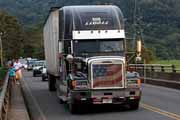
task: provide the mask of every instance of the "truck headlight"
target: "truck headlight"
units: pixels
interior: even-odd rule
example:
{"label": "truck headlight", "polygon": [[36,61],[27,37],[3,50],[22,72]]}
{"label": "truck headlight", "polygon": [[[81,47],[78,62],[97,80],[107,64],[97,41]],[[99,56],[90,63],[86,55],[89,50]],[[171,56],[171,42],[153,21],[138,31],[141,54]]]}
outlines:
{"label": "truck headlight", "polygon": [[72,89],[85,89],[89,88],[89,86],[87,80],[72,80],[71,83]]}
{"label": "truck headlight", "polygon": [[127,83],[128,87],[130,86],[134,86],[141,87],[141,79],[136,79],[138,78],[134,79],[127,79]]}

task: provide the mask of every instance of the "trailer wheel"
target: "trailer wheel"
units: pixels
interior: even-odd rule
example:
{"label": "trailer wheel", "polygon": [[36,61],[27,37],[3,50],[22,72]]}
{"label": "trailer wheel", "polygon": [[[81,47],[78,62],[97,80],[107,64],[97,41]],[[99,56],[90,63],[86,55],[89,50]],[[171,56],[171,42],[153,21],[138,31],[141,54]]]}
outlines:
{"label": "trailer wheel", "polygon": [[48,81],[49,91],[56,91],[56,85],[55,87],[56,82],[56,78],[53,76],[49,74],[48,75]]}
{"label": "trailer wheel", "polygon": [[131,110],[137,110],[139,107],[139,101],[135,101],[130,103],[129,102],[129,106]]}

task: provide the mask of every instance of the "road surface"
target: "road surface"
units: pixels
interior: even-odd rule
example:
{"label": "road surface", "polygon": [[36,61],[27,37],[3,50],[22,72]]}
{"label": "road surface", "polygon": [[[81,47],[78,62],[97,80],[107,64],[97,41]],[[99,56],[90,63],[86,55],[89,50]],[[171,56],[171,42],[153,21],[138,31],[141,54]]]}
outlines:
{"label": "road surface", "polygon": [[138,110],[132,111],[125,108],[121,108],[105,106],[101,107],[97,106],[93,109],[89,109],[88,111],[83,114],[79,114],[73,115],[68,111],[67,105],[61,104],[59,104],[59,103],[56,96],[56,92],[49,92],[48,89],[48,82],[45,82],[41,81],[41,77],[31,77],[33,76],[32,72],[30,72],[24,71],[24,79],[25,83],[30,91],[36,103],[36,104],[46,120],[180,120],[180,91],[178,90],[161,87],[149,85],[142,85],[142,97],[140,107]]}

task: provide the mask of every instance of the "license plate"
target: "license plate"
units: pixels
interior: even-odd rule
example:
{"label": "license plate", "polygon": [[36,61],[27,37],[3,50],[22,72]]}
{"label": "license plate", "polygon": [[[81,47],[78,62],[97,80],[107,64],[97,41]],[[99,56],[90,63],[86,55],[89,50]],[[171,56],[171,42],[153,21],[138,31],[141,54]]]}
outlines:
{"label": "license plate", "polygon": [[106,103],[112,103],[112,99],[103,99],[103,101],[101,102]]}

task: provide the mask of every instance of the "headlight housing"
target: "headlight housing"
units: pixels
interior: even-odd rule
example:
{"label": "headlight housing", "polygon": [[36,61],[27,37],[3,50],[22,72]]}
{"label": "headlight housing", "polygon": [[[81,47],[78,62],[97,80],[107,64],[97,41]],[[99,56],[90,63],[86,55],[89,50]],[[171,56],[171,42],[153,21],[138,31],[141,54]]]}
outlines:
{"label": "headlight housing", "polygon": [[127,80],[127,86],[130,87],[141,87],[141,79],[139,77],[139,73],[135,72],[127,72],[126,78]]}

